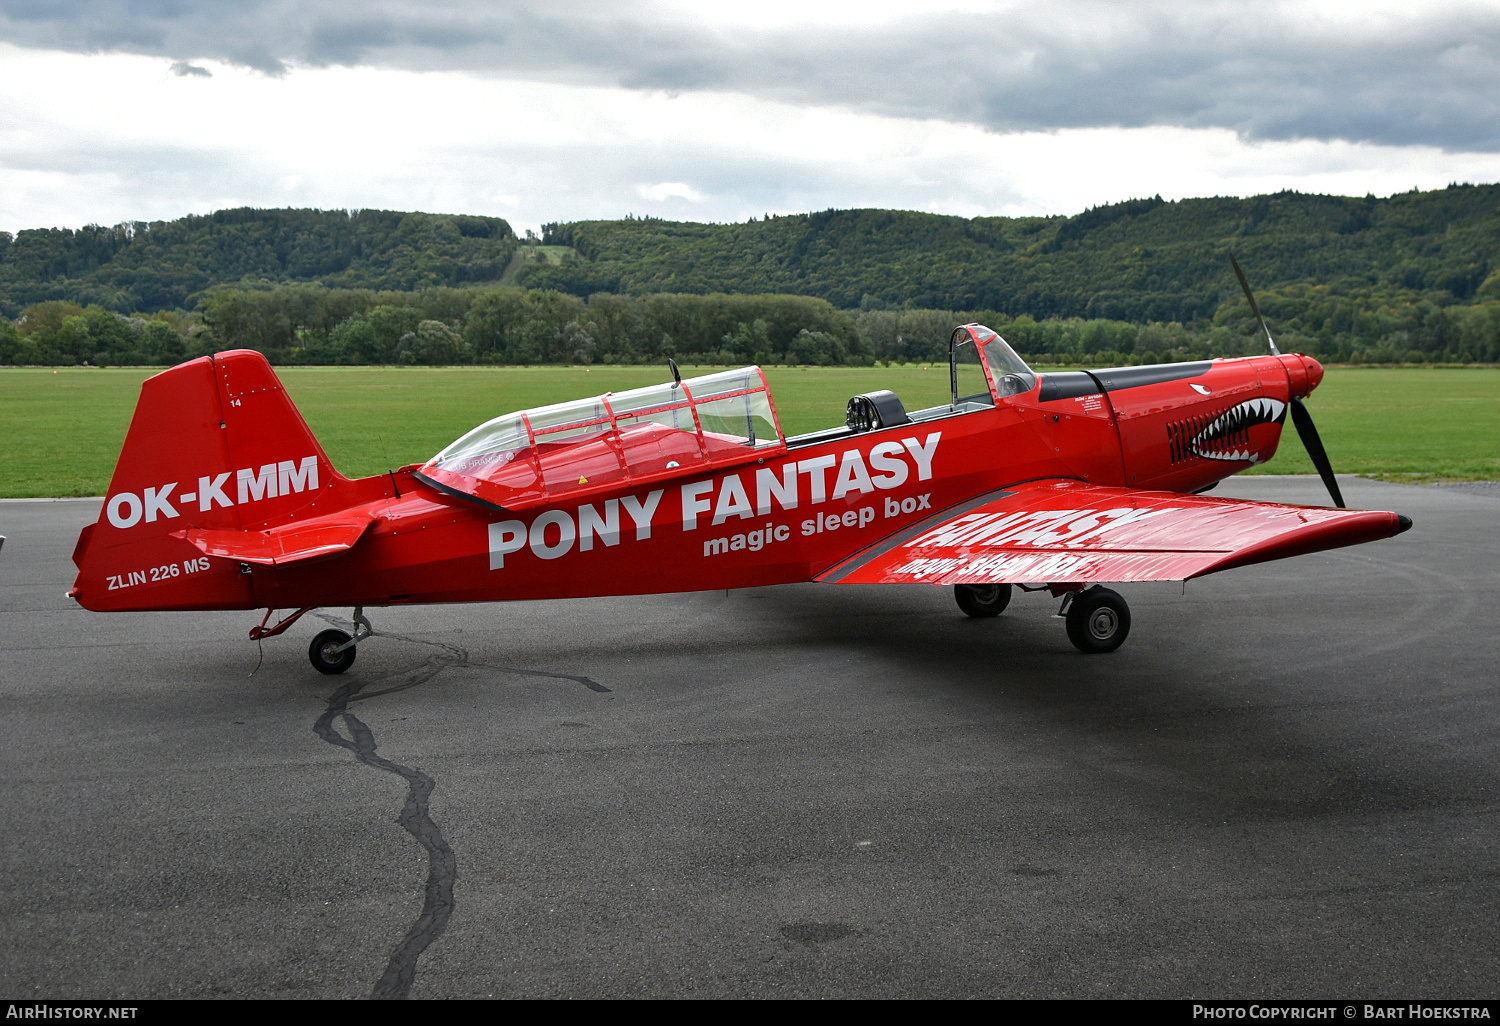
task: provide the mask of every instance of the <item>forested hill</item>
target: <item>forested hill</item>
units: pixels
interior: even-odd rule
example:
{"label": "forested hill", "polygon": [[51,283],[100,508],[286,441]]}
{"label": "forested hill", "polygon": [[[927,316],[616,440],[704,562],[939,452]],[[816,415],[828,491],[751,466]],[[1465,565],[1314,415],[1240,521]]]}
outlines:
{"label": "forested hill", "polygon": [[1424,303],[1437,308],[1500,299],[1500,185],[1457,185],[1444,190],[1365,199],[1283,193],[1246,199],[1136,200],[1098,207],[1073,217],[973,218],[884,210],[834,210],[718,225],[644,219],[548,224],[539,250],[520,244],[504,219],[394,212],[235,209],[168,222],[0,233],[0,316],[15,318],[32,303],[64,299],[121,313],[194,309],[215,284],[252,289],[313,282],[333,288],[399,291],[500,282],[574,294],[789,294],[821,298],[842,309],[912,308],[997,311],[1016,318],[1105,318],[1136,323],[1203,322],[1240,297],[1225,254],[1235,251],[1256,287],[1269,293],[1332,297],[1358,311]]}
{"label": "forested hill", "polygon": [[972,218],[880,210],[833,210],[722,226],[637,219],[547,225],[543,241],[573,247],[583,259],[558,265],[527,264],[518,273],[516,283],[571,292],[790,293],[822,297],[840,308],[900,306],[961,310],[994,309],[1014,316],[1111,318],[1139,323],[1210,318],[1223,301],[1239,295],[1225,252],[1233,250],[1257,287],[1317,285],[1380,303],[1382,292],[1424,292],[1436,305],[1473,302],[1477,292],[1500,291],[1500,185],[1457,185],[1444,190],[1364,199],[1287,193],[1243,199],[1135,200],[1099,207],[1073,217]]}
{"label": "forested hill", "polygon": [[518,246],[508,222],[494,217],[437,215],[374,210],[336,211],[240,208],[166,222],[135,222],[104,228],[24,230],[14,237],[0,231],[0,315],[12,318],[31,303],[66,299],[126,313],[193,307],[197,294],[215,284],[320,282],[331,287],[403,290],[499,280]]}

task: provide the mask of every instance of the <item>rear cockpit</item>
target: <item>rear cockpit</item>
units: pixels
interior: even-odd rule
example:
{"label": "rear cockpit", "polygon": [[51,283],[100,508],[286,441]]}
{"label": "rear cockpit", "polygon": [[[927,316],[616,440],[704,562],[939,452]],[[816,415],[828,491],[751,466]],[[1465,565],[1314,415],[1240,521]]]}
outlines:
{"label": "rear cockpit", "polygon": [[784,452],[786,445],[764,375],[755,366],[503,415],[484,423],[457,440],[420,468],[417,475],[442,490],[505,509],[520,509],[574,496],[739,464]]}

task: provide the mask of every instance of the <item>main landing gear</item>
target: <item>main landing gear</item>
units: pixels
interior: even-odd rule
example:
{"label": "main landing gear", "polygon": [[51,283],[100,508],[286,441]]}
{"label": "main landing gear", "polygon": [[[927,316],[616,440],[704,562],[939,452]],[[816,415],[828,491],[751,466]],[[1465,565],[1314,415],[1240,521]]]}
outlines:
{"label": "main landing gear", "polygon": [[[1068,638],[1081,653],[1092,654],[1112,652],[1123,644],[1130,631],[1131,617],[1127,602],[1115,591],[1097,585],[1084,590],[1074,589],[1066,592],[1058,616],[1065,618]],[[959,584],[954,587],[955,601],[967,616],[979,618],[999,615],[1009,604],[1012,594],[1011,584],[987,585]],[[1063,586],[1053,586],[1054,595]]]}
{"label": "main landing gear", "polygon": [[961,584],[954,587],[955,598],[961,610],[968,616],[978,618],[998,616],[1008,605],[1012,596],[1012,588],[1011,584],[985,585],[971,585]]}
{"label": "main landing gear", "polygon": [[1068,593],[1059,612],[1065,619],[1069,639],[1080,652],[1091,654],[1112,652],[1122,645],[1130,631],[1131,618],[1128,606],[1123,597],[1112,590],[1097,585],[1085,590]]}

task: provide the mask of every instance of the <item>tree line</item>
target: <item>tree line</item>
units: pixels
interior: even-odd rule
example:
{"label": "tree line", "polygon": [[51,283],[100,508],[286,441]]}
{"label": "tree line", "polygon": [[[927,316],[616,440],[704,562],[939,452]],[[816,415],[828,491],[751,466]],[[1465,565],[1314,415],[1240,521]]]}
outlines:
{"label": "tree line", "polygon": [[[556,290],[519,287],[440,287],[403,291],[292,286],[210,289],[191,311],[120,314],[99,305],[56,299],[30,305],[13,321],[0,321],[0,365],[166,365],[225,349],[256,348],[277,364],[532,364],[651,363],[848,365],[945,361],[949,334],[956,325],[977,320],[998,330],[1022,355],[1035,363],[1138,364],[1264,353],[1264,338],[1242,294],[1226,298],[1208,319],[1136,322],[1107,318],[1016,316],[998,309],[838,308],[824,299],[809,296],[663,293],[639,296],[602,292],[583,298]],[[1327,362],[1494,362],[1500,359],[1500,295],[1479,295],[1468,305],[1442,305],[1422,291],[1376,286],[1344,293],[1327,286],[1295,284],[1261,290],[1257,297],[1283,351],[1305,351]]]}

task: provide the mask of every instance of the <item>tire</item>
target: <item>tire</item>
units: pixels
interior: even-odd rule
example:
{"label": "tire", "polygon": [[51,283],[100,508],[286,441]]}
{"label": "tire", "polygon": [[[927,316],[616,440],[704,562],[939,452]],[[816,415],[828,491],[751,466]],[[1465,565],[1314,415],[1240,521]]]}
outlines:
{"label": "tire", "polygon": [[1070,605],[1066,617],[1066,626],[1069,639],[1078,650],[1086,654],[1097,654],[1111,652],[1119,648],[1129,634],[1131,623],[1129,608],[1122,596],[1111,590],[1096,585],[1079,594]]}
{"label": "tire", "polygon": [[968,616],[978,618],[997,616],[1007,608],[1012,596],[1012,588],[1011,584],[987,585],[972,585],[960,584],[954,586],[954,595],[960,609]]}
{"label": "tire", "polygon": [[353,646],[338,652],[333,650],[351,640],[350,635],[340,630],[331,629],[321,632],[315,636],[309,648],[309,658],[314,668],[323,674],[334,675],[343,673],[354,664],[357,648]]}

